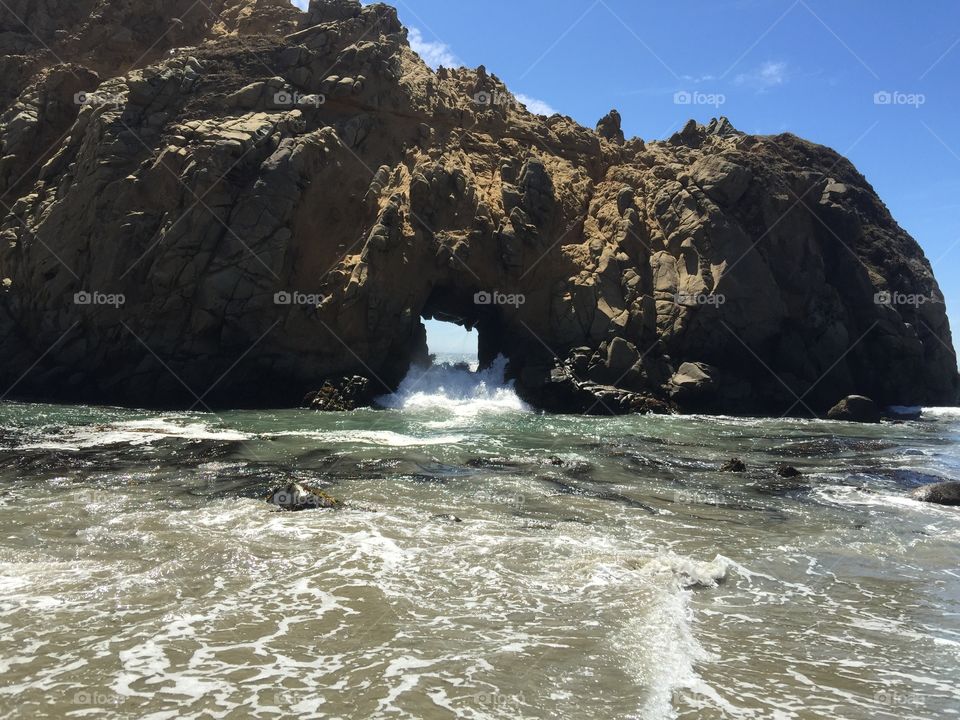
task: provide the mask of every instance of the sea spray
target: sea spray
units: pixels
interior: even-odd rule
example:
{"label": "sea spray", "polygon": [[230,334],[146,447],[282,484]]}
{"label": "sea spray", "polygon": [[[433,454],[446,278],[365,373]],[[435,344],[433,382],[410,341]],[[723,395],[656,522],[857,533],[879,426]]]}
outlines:
{"label": "sea spray", "polygon": [[516,412],[529,410],[514,391],[513,382],[505,379],[507,360],[501,354],[488,367],[477,371],[472,371],[463,364],[434,364],[427,368],[417,367],[412,368],[395,393],[379,397],[376,402],[382,407],[401,410],[443,410],[458,416],[472,416],[480,412]]}

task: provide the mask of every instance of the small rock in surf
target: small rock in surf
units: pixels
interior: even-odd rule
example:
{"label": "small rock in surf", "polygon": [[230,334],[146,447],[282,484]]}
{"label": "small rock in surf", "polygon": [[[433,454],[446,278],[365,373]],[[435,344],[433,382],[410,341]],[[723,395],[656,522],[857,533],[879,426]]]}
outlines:
{"label": "small rock in surf", "polygon": [[720,469],[723,472],[731,472],[742,473],[747,471],[746,465],[740,458],[733,458],[724,464]]}
{"label": "small rock in surf", "polygon": [[273,491],[265,498],[266,502],[276,506],[282,510],[294,512],[317,509],[338,509],[342,507],[342,502],[320,490],[296,483],[292,483]]}
{"label": "small rock in surf", "polygon": [[918,501],[944,505],[960,506],[960,482],[950,481],[921,486],[910,493],[910,497]]}
{"label": "small rock in surf", "polygon": [[776,472],[779,477],[784,478],[794,478],[799,477],[803,474],[798,470],[790,465],[778,465]]}
{"label": "small rock in surf", "polygon": [[875,402],[871,399],[861,395],[852,395],[845,398],[835,405],[828,413],[827,417],[831,420],[876,424],[881,422],[881,413]]}

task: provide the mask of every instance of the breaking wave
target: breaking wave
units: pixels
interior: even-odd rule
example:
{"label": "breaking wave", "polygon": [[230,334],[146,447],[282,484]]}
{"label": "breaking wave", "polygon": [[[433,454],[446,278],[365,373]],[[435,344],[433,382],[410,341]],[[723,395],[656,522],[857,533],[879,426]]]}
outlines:
{"label": "breaking wave", "polygon": [[518,412],[530,410],[514,391],[513,382],[505,380],[506,358],[499,355],[490,366],[482,370],[471,371],[467,365],[445,363],[425,368],[412,368],[395,393],[380,397],[377,401],[383,407],[401,410],[444,410],[459,416],[472,416],[482,412]]}

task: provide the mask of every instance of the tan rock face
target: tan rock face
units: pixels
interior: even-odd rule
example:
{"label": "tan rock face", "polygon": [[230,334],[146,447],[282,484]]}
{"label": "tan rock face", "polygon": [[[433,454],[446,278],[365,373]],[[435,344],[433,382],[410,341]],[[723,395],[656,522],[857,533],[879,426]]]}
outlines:
{"label": "tan rock face", "polygon": [[[479,328],[482,361],[504,353],[527,398],[551,409],[577,409],[585,396],[614,398],[621,411],[644,406],[636,398],[696,398],[699,408],[729,411],[821,412],[844,396],[860,392],[882,403],[951,403],[957,401],[958,375],[942,297],[919,246],[896,224],[864,178],[837,153],[789,135],[754,137],[737,132],[725,119],[687,127],[665,143],[621,139],[617,115],[604,117],[597,133],[561,116],[534,117],[485,69],[431,71],[410,49],[393,8],[349,1],[317,2],[303,14],[282,1],[222,0],[203,18],[177,3],[139,2],[99,23],[68,24],[57,0],[45,0],[24,17],[38,37],[60,43],[67,66],[38,49],[35,37],[2,13],[4,67],[16,68],[2,89],[0,192],[4,192],[0,233],[0,326],[5,350],[0,379],[10,385],[21,395],[137,403],[295,404],[330,377],[365,376],[376,386],[392,387],[425,352],[422,317],[436,317]],[[681,368],[709,368],[709,392],[691,391],[706,386]],[[70,6],[101,14],[106,3],[87,0]],[[161,30],[172,23],[187,41],[171,41]]]}

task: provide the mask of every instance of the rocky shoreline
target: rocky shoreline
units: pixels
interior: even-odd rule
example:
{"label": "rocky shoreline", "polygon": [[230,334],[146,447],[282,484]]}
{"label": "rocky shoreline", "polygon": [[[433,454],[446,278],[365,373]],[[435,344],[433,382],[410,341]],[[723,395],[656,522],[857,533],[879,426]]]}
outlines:
{"label": "rocky shoreline", "polygon": [[109,12],[101,0],[17,0],[0,11],[0,145],[0,237],[0,335],[5,347],[0,376],[11,397],[170,407],[297,406],[309,392],[312,406],[342,409],[392,389],[428,354],[422,318],[451,320],[479,331],[482,366],[504,354],[519,394],[531,405],[554,413],[694,412],[822,416],[847,396],[868,396],[878,405],[953,405],[960,402],[960,379],[942,295],[920,246],[895,221],[865,178],[837,152],[790,135],[754,136],[739,132],[726,118],[695,122],[663,142],[625,138],[615,110],[589,130],[565,116],[534,116],[485,68],[432,70],[411,50],[394,8],[345,0],[314,0],[306,13],[284,0],[217,0],[209,9],[181,0],[160,4],[133,2],[125,12]]}

